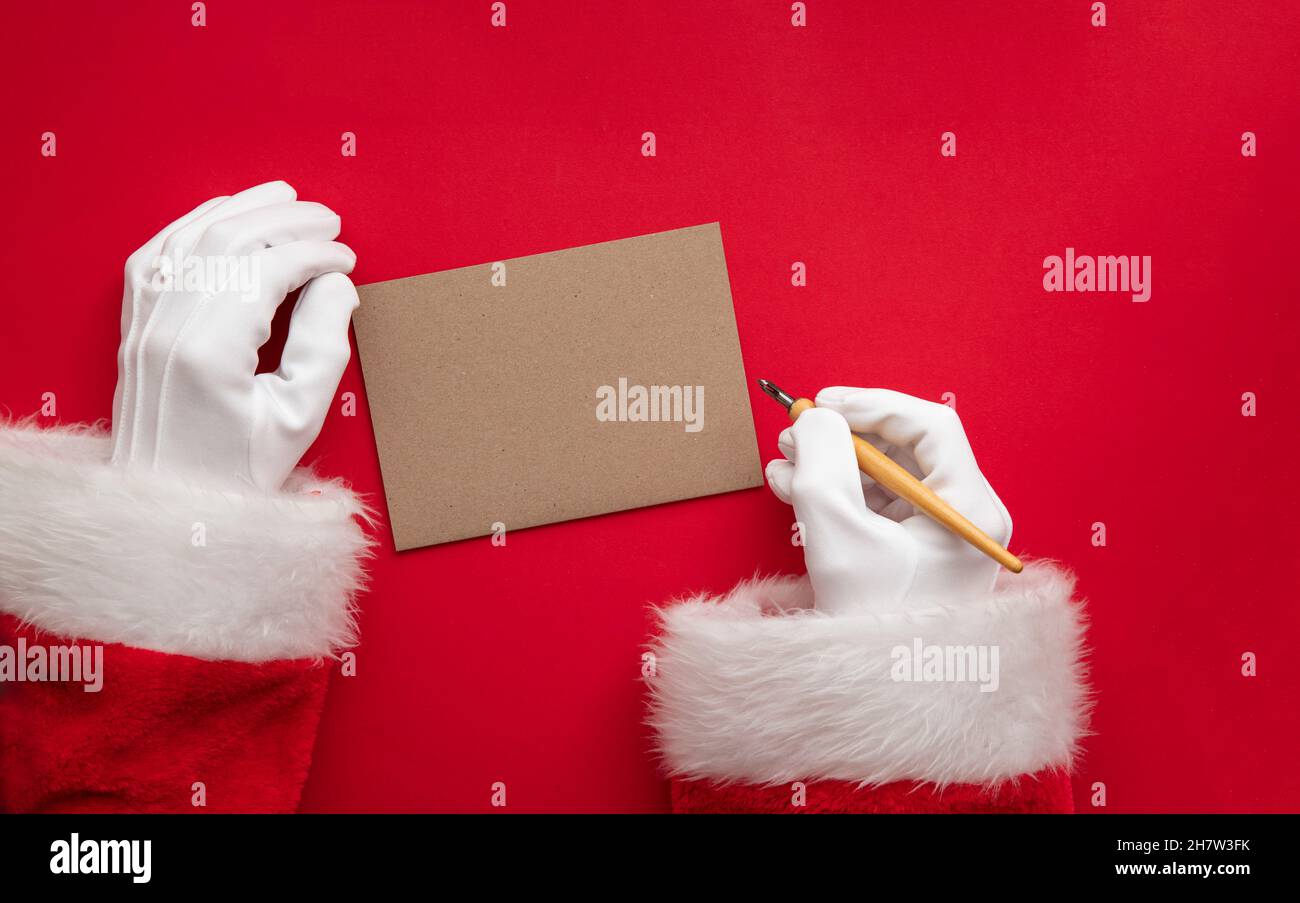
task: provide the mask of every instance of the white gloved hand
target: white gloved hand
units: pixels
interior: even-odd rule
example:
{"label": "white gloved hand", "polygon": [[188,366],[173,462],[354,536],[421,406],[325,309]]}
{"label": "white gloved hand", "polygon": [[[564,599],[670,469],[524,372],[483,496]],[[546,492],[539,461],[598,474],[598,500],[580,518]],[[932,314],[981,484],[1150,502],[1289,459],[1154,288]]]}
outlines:
{"label": "white gloved hand", "polygon": [[[113,422],[113,463],[186,474],[223,488],[278,489],[317,436],[350,355],[348,326],[359,299],[348,275],[356,262],[353,251],[335,240],[341,228],[339,217],[321,204],[298,202],[292,186],[273,181],[230,196],[212,199],[165,228],[127,260]],[[279,370],[257,376],[258,350],[270,336],[272,319],[287,294],[305,284],[293,312]]]}
{"label": "white gloved hand", "polygon": [[804,412],[778,439],[784,458],[771,460],[765,472],[774,494],[791,505],[802,528],[805,561],[814,592],[816,609],[831,613],[882,612],[961,603],[963,598],[978,598],[991,589],[1001,566],[858,471],[849,429],[889,455],[987,534],[1005,546],[1013,533],[1010,515],[978,467],[955,410],[890,390],[835,387],[822,390],[815,400],[817,407]]}

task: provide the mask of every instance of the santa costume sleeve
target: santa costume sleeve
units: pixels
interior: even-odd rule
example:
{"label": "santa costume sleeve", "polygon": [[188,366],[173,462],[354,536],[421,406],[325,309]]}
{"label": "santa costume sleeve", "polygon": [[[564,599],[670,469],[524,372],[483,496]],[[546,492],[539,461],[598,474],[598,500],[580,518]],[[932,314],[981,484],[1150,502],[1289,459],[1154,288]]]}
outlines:
{"label": "santa costume sleeve", "polygon": [[[0,429],[0,654],[10,662],[0,686],[0,809],[10,811],[293,812],[306,776],[330,669],[327,660],[354,640],[353,599],[361,584],[368,539],[358,523],[364,507],[347,488],[299,469],[277,493],[216,491],[160,472],[121,469],[108,463],[110,436],[90,427],[42,429],[20,424]],[[85,672],[79,680],[55,680],[55,661],[75,647],[88,667],[94,647],[103,648],[96,693]]]}
{"label": "santa costume sleeve", "polygon": [[1073,812],[1070,775],[1089,707],[1082,660],[1083,619],[1071,576],[1050,563],[1036,562],[1019,575],[1001,574],[993,592],[922,610],[885,614],[828,615],[815,610],[807,577],[747,580],[722,597],[697,596],[662,609],[650,673],[651,723],[671,784],[675,812]]}

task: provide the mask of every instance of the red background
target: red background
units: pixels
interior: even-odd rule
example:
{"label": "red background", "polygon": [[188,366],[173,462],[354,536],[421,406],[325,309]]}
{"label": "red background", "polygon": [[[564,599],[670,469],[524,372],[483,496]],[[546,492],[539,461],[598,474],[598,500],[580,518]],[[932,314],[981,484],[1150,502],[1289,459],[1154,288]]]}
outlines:
{"label": "red background", "polygon": [[[159,228],[206,198],[279,177],[339,212],[363,283],[720,220],[747,370],[809,394],[828,383],[886,386],[933,399],[951,391],[983,467],[1016,519],[1015,552],[1067,562],[1090,601],[1097,714],[1076,781],[1077,804],[1087,812],[1093,781],[1107,784],[1108,811],[1299,810],[1296,641],[1297,321],[1294,272],[1300,139],[1296,11],[1292,3],[1110,2],[1107,28],[1090,26],[1090,2],[867,3],[810,0],[807,28],[792,28],[788,2],[508,2],[508,28],[489,27],[489,3],[212,2],[206,28],[191,27],[189,3],[35,4],[4,13],[4,274],[0,406],[27,415],[53,390],[62,422],[110,415],[123,260]],[[763,489],[513,533],[503,549],[483,539],[395,555],[386,527],[364,611],[357,677],[334,679],[303,804],[306,810],[488,810],[491,782],[506,781],[511,810],[661,810],[668,795],[647,750],[640,669],[648,606],[692,589],[722,590],[755,571],[801,571],[787,509]],[[1046,295],[1041,286],[1043,258],[1072,246],[1081,253],[1152,255],[1153,295],[1147,304],[1108,294]],[[309,458],[379,499],[382,486],[356,359],[339,389],[359,393],[359,416],[332,414]],[[764,460],[773,455],[782,413],[757,394],[753,404]],[[957,133],[958,157],[940,157],[940,134]],[[40,156],[40,133],[57,133],[57,158]],[[1258,133],[1258,158],[1239,153],[1244,130]],[[794,260],[808,263],[808,287],[790,286]],[[1257,653],[1259,677],[1239,675],[1244,651]],[[658,157],[640,155],[644,130],[658,134]],[[342,132],[357,133],[358,156],[340,156]],[[1240,415],[1244,391],[1258,393],[1258,417]],[[1106,522],[1109,546],[1091,546],[1093,522]]]}

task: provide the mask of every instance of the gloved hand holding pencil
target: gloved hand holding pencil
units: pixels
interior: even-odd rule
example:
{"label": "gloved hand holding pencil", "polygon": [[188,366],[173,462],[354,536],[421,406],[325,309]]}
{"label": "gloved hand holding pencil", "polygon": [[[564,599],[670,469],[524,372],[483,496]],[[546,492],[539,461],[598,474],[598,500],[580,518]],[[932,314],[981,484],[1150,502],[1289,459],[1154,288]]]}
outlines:
{"label": "gloved hand holding pencil", "polygon": [[745,580],[724,596],[699,595],[661,610],[651,687],[651,723],[672,782],[674,809],[689,812],[1073,812],[1070,770],[1089,710],[1082,663],[1083,619],[1071,576],[1049,562],[1022,563],[1004,548],[1012,533],[1012,518],[981,472],[954,410],[886,389],[830,388],[810,403],[765,384],[764,391],[788,407],[797,420],[777,440],[782,456],[769,463],[766,476],[775,495],[792,505],[803,534],[807,576]]}
{"label": "gloved hand holding pencil", "polygon": [[782,457],[770,461],[765,472],[774,494],[793,507],[803,534],[805,559],[819,610],[832,613],[886,612],[963,598],[965,593],[992,591],[1000,565],[858,469],[855,461],[850,430],[879,448],[1005,548],[1012,534],[1012,518],[980,470],[954,409],[890,390],[832,387],[817,393],[816,408],[805,411],[778,439]]}

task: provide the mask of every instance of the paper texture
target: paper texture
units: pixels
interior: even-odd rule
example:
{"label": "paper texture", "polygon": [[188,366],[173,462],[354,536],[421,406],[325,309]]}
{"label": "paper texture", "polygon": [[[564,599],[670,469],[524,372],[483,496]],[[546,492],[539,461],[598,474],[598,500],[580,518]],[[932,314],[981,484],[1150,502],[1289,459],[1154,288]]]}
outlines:
{"label": "paper texture", "polygon": [[761,485],[762,477],[719,228],[717,223],[359,287],[361,303],[354,322],[395,544],[400,550]]}

